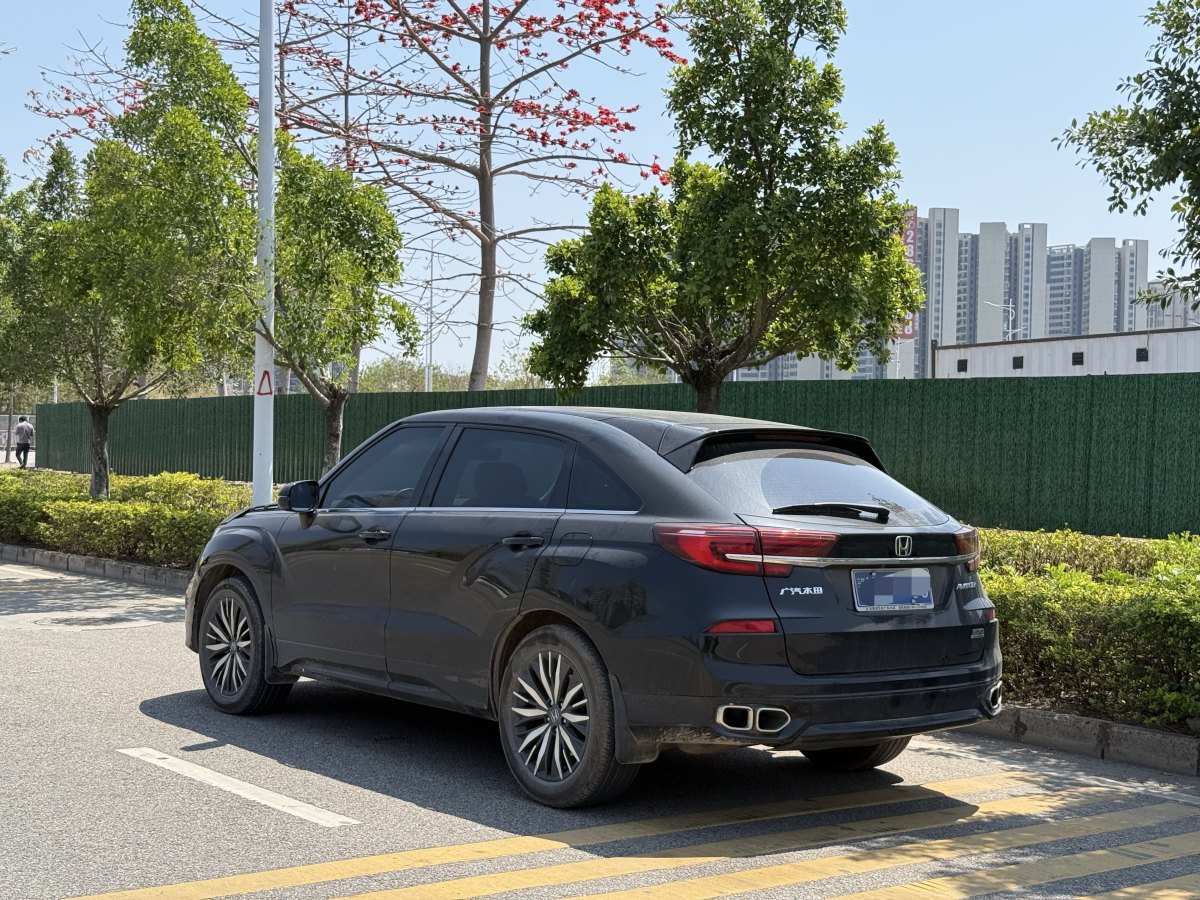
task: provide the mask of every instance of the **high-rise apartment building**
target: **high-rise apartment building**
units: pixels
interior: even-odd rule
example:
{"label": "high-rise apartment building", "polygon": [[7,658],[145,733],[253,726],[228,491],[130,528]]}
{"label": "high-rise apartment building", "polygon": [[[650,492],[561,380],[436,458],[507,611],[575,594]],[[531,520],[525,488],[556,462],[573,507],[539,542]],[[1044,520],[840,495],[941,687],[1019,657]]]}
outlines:
{"label": "high-rise apartment building", "polygon": [[921,270],[926,302],[919,320],[924,327],[919,330],[918,373],[923,376],[930,356],[930,345],[933,340],[940,345],[952,344],[957,341],[959,269],[959,214],[957,209],[931,208],[924,222],[924,253],[919,246],[918,266]]}
{"label": "high-rise apartment building", "polygon": [[1017,332],[1016,311],[1010,300],[1010,261],[1012,246],[1006,224],[1002,222],[986,222],[980,224],[980,231],[974,244],[975,258],[970,262],[976,278],[970,292],[973,303],[975,325],[969,339],[973,344],[1009,340]]}
{"label": "high-rise apartment building", "polygon": [[1132,331],[1145,329],[1147,306],[1136,303],[1137,298],[1148,289],[1148,242],[1144,240],[1132,240],[1126,239],[1116,251],[1116,308],[1115,331]]}
{"label": "high-rise apartment building", "polygon": [[1079,312],[1071,333],[1079,335],[1109,333],[1114,330],[1116,311],[1116,257],[1115,240],[1111,238],[1092,238],[1084,249],[1080,295],[1078,306]]}
{"label": "high-rise apartment building", "polygon": [[1160,281],[1151,281],[1148,286],[1150,292],[1165,299],[1165,303],[1157,302],[1149,304],[1145,309],[1146,323],[1145,327],[1149,329],[1168,329],[1200,326],[1200,308],[1192,309],[1191,302],[1176,293],[1169,292]]}
{"label": "high-rise apartment building", "polygon": [[1015,310],[1013,317],[1013,327],[1017,329],[1021,338],[1032,339],[1046,337],[1048,325],[1046,269],[1047,265],[1047,226],[1043,223],[1022,223],[1010,238],[1009,279],[1009,306]]}
{"label": "high-rise apartment building", "polygon": [[1073,336],[1159,328],[1199,319],[1173,304],[1167,311],[1133,302],[1147,289],[1148,242],[1095,237],[1083,245],[1048,245],[1046,223],[1020,223],[1012,233],[1005,222],[981,222],[978,233],[960,233],[958,209],[938,207],[921,218],[914,208],[908,212],[903,239],[909,259],[920,269],[926,304],[890,345],[892,357],[885,365],[869,354],[860,355],[856,372],[842,372],[828,361],[784,357],[756,370],[739,370],[738,380],[923,378],[932,376],[932,347]]}
{"label": "high-rise apartment building", "polygon": [[979,242],[979,234],[959,234],[958,251],[959,255],[956,323],[955,343],[974,343],[977,326]]}
{"label": "high-rise apartment building", "polygon": [[1084,255],[1084,249],[1071,245],[1049,247],[1047,253],[1047,336],[1053,337],[1073,335],[1082,290]]}

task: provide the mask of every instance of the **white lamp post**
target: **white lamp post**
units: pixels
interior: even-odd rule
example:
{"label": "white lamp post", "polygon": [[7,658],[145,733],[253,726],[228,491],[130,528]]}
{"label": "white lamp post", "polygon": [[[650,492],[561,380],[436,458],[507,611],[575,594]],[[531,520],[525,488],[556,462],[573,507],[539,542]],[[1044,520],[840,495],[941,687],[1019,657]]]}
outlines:
{"label": "white lamp post", "polygon": [[[262,309],[260,327],[269,332],[273,329],[274,309],[274,281],[273,266],[274,244],[274,134],[275,130],[274,63],[274,0],[260,0],[259,23],[259,118],[257,156],[259,237],[257,259],[262,286]],[[252,502],[256,505],[269,504],[273,498],[273,446],[274,350],[267,338],[256,330],[255,341],[255,385],[253,431]]]}

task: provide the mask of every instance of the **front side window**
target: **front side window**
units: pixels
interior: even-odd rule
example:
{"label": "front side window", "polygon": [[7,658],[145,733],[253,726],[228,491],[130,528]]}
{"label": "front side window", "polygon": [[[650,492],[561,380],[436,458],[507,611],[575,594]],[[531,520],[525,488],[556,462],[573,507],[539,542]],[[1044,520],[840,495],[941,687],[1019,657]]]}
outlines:
{"label": "front side window", "polygon": [[326,487],[322,507],[329,509],[406,507],[415,505],[415,490],[445,432],[445,426],[407,426],[387,434],[353,459],[334,476]]}
{"label": "front side window", "polygon": [[455,446],[431,504],[438,507],[524,508],[563,508],[569,447],[564,442],[537,434],[504,430],[468,428],[464,430]]}

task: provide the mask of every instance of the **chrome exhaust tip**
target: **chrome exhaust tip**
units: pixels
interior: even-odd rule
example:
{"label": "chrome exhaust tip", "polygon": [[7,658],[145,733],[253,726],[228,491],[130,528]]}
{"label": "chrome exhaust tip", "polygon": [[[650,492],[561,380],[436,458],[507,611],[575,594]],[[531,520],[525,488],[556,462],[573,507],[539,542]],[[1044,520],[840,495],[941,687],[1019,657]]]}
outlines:
{"label": "chrome exhaust tip", "polygon": [[985,711],[989,717],[994,717],[1001,709],[1003,704],[1002,687],[998,684],[987,696]]}
{"label": "chrome exhaust tip", "polygon": [[715,717],[716,723],[727,730],[741,732],[748,732],[753,729],[755,719],[754,712],[751,707],[733,704],[727,704],[718,707]]}
{"label": "chrome exhaust tip", "polygon": [[757,710],[755,716],[755,729],[762,733],[773,734],[783,730],[790,722],[791,716],[786,710],[779,708],[764,707]]}

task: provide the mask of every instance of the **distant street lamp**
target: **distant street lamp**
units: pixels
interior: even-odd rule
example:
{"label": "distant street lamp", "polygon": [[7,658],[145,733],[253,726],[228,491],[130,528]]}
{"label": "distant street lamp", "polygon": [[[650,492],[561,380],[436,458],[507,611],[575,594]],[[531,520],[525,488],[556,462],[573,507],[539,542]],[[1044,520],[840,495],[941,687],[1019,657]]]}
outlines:
{"label": "distant street lamp", "polygon": [[1015,307],[998,304],[988,301],[982,301],[983,304],[1002,310],[1007,315],[1009,328],[1002,331],[1004,341],[1010,341],[1012,336],[1020,333],[1021,329],[1012,327],[1017,313]]}

